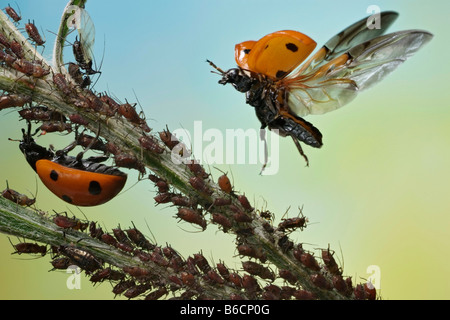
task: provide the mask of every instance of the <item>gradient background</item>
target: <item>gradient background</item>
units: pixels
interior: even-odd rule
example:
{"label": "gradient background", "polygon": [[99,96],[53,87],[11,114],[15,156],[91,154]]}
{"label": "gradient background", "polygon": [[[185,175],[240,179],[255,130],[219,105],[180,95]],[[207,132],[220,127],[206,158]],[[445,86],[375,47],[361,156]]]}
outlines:
{"label": "gradient background", "polygon": [[[335,112],[307,118],[325,135],[323,149],[304,148],[311,161],[307,169],[291,140],[283,139],[280,146],[280,170],[276,176],[259,176],[260,165],[225,165],[220,168],[233,174],[235,189],[242,191],[261,208],[267,200],[267,208],[277,213],[276,223],[291,205],[290,216],[296,215],[300,205],[311,223],[304,231],[291,234],[294,241],[309,243],[308,249],[331,247],[344,264],[344,273],[361,282],[368,277],[367,266],[378,265],[381,271],[381,294],[384,299],[449,299],[450,241],[449,233],[450,131],[448,38],[450,2],[442,0],[432,2],[418,1],[267,1],[263,0],[191,1],[166,1],[133,1],[129,8],[121,1],[89,1],[86,7],[95,22],[97,38],[95,52],[98,64],[105,49],[101,78],[96,87],[97,91],[109,90],[122,100],[135,101],[134,89],[152,128],[160,131],[167,123],[171,129],[182,127],[192,131],[194,120],[203,120],[203,129],[259,128],[253,109],[245,104],[244,96],[229,86],[223,88],[205,60],[210,59],[225,70],[234,66],[234,45],[245,40],[257,39],[270,32],[285,29],[299,30],[316,40],[319,46],[348,25],[366,16],[368,6],[377,5],[383,10],[395,10],[401,15],[390,31],[415,28],[428,30],[436,36],[432,41],[379,85],[362,94],[349,105]],[[146,182],[141,182],[110,202],[97,208],[82,208],[83,213],[110,230],[119,224],[126,229],[132,223],[148,234],[147,224],[159,244],[169,243],[186,257],[201,250],[209,259],[224,260],[230,267],[239,268],[232,236],[222,234],[212,224],[202,233],[188,224],[176,223],[174,208],[153,205],[154,186]],[[67,290],[65,272],[50,272],[49,257],[34,259],[26,256],[11,255],[12,249],[6,235],[0,235],[0,299],[112,299],[111,286],[107,283],[93,288],[83,275],[80,290]],[[16,144],[6,139],[20,137],[20,128],[24,126],[15,112],[1,111],[1,131],[0,186],[8,180],[11,187],[29,194],[38,191],[37,206],[43,210],[70,211],[82,217],[77,208],[68,206],[50,193],[37,178],[20,153]],[[66,0],[18,1],[24,21],[33,20],[46,31],[47,45],[44,55],[51,58],[54,35],[47,30],[56,32]],[[61,149],[69,140],[52,134],[40,139],[42,146],[52,143]],[[126,188],[131,187],[138,178],[131,172]],[[215,180],[221,173],[212,168]]]}

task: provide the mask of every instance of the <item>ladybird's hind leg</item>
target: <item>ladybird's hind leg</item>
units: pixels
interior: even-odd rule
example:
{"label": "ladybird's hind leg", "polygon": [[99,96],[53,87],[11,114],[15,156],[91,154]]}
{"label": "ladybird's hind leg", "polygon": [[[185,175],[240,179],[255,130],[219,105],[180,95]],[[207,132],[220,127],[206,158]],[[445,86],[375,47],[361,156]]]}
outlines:
{"label": "ladybird's hind leg", "polygon": [[266,131],[264,125],[260,130],[260,140],[262,140],[264,144],[264,163],[261,169],[260,174],[261,176],[266,167],[268,162],[268,150],[266,136]]}
{"label": "ladybird's hind leg", "polygon": [[302,148],[298,139],[293,136],[290,137],[293,139],[293,140],[299,152],[305,160],[306,162],[306,166],[309,167],[309,162],[308,158],[304,152],[303,152]]}

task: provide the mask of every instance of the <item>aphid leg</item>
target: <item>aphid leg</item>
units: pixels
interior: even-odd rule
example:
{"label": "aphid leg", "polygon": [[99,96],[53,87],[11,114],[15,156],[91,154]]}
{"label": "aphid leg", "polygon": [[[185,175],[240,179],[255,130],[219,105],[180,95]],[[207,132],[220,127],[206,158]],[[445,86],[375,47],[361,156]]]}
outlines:
{"label": "aphid leg", "polygon": [[299,141],[295,137],[291,136],[299,152],[305,160],[306,162],[306,166],[309,167],[309,162],[308,158],[304,153],[301,146]]}

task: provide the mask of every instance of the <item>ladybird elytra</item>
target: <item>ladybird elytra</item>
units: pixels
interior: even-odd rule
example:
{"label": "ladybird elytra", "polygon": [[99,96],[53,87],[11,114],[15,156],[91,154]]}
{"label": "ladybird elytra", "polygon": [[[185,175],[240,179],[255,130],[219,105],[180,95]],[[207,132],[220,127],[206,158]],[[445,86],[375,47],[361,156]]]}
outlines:
{"label": "ladybird elytra", "polygon": [[42,181],[47,188],[64,201],[79,206],[95,206],[105,203],[113,198],[121,191],[125,184],[127,177],[126,175],[117,175],[86,171],[61,165],[53,161],[45,159],[36,161],[36,171]]}

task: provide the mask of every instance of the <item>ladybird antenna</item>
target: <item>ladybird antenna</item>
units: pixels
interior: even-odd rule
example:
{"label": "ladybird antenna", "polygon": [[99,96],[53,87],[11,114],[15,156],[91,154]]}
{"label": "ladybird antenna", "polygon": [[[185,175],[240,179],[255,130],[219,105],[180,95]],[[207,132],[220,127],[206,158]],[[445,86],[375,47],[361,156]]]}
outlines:
{"label": "ladybird antenna", "polygon": [[210,72],[215,73],[221,75],[225,74],[226,72],[220,68],[211,61],[207,59],[206,62],[210,65],[219,72],[212,71]]}

